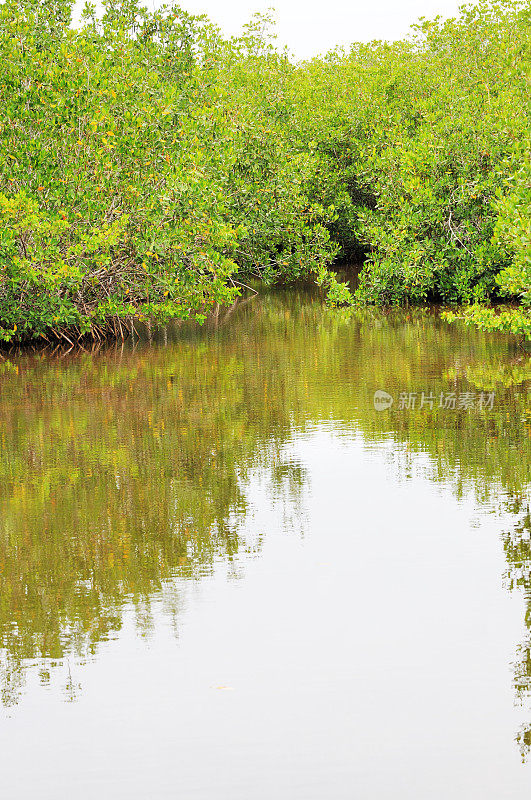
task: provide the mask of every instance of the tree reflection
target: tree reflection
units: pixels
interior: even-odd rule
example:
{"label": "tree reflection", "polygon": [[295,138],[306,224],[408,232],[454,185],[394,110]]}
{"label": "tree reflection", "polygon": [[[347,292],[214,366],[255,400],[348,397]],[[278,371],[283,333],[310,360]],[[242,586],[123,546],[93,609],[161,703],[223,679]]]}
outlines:
{"label": "tree reflection", "polygon": [[[518,647],[514,664],[514,685],[517,702],[521,705],[528,705],[531,695],[531,519],[529,501],[521,498],[514,498],[510,510],[517,518],[517,522],[511,530],[503,534],[503,542],[507,563],[507,571],[505,577],[506,586],[510,590],[518,589],[522,592],[525,602],[525,625],[529,632],[525,639]],[[517,740],[523,760],[527,759],[531,750],[531,722],[522,727],[517,735]]]}
{"label": "tree reflection", "polygon": [[[415,453],[427,453],[433,479],[450,482],[458,494],[471,485],[480,501],[502,488],[519,499],[512,510],[519,522],[505,540],[510,584],[523,586],[528,605],[527,624],[531,629],[529,515],[524,502],[529,481],[531,412],[527,401],[531,362],[512,339],[445,325],[432,313],[420,310],[385,313],[366,310],[350,316],[330,312],[304,292],[272,295],[250,303],[201,330],[184,326],[152,336],[152,340],[88,353],[11,355],[0,362],[0,630],[2,698],[5,705],[15,704],[24,687],[26,668],[36,665],[43,683],[50,682],[54,664],[95,655],[100,643],[118,634],[123,624],[125,607],[133,610],[139,632],[148,637],[153,623],[153,603],[160,601],[177,628],[181,601],[175,577],[200,580],[219,559],[235,565],[241,553],[259,553],[263,542],[250,523],[248,491],[256,475],[266,476],[272,501],[283,503],[287,525],[304,530],[303,496],[309,480],[303,465],[286,456],[286,446],[295,431],[331,420],[343,430],[359,432],[367,442],[393,437],[398,472],[405,474]],[[492,410],[406,412],[394,406],[383,414],[374,411],[373,394],[377,388],[392,392],[496,390],[496,403]],[[515,688],[521,698],[530,692],[531,639],[522,646],[515,674]],[[73,668],[64,689],[71,700],[80,689]],[[518,740],[529,750],[530,730],[523,731]]]}

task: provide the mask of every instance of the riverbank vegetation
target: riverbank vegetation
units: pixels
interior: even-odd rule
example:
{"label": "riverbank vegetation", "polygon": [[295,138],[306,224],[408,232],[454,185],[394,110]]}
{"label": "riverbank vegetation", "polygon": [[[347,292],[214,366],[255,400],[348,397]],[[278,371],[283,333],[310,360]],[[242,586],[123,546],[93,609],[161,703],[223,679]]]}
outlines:
{"label": "riverbank vegetation", "polygon": [[[204,319],[215,305],[231,303],[253,278],[268,284],[309,278],[322,286],[332,305],[356,303],[398,304],[431,301],[460,304],[456,314],[487,329],[503,329],[530,335],[531,279],[529,77],[530,2],[483,2],[463,9],[458,20],[420,21],[406,41],[357,45],[299,65],[275,47],[269,18],[255,16],[240,38],[228,40],[204,18],[194,18],[175,6],[147,12],[136,0],[105,0],[101,14],[88,4],[80,23],[71,25],[71,0],[5,0],[0,10],[0,341],[124,335],[137,320]],[[331,269],[338,260],[364,262],[354,296]],[[513,300],[517,304],[500,313],[490,301]]]}

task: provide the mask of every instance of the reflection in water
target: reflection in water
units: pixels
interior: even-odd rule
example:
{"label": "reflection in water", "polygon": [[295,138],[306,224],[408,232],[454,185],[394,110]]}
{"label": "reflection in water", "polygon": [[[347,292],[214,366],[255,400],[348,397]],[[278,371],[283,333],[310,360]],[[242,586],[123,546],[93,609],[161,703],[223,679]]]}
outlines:
{"label": "reflection in water", "polygon": [[[234,563],[240,553],[259,554],[264,540],[248,523],[253,514],[252,489],[258,479],[267,481],[272,502],[283,502],[286,528],[305,531],[304,493],[311,483],[304,464],[286,456],[285,446],[297,432],[328,425],[341,437],[361,436],[368,446],[396,444],[390,451],[397,477],[408,477],[420,455],[431,480],[449,483],[458,496],[473,489],[478,502],[510,497],[515,525],[503,538],[508,565],[508,587],[521,586],[527,603],[526,624],[531,630],[531,549],[528,498],[531,412],[527,391],[531,377],[531,363],[516,341],[444,325],[433,313],[424,311],[381,313],[366,311],[350,318],[328,311],[306,293],[292,291],[259,298],[200,330],[183,327],[165,331],[154,341],[132,342],[91,353],[50,354],[45,352],[4,357],[0,364],[0,627],[2,700],[6,706],[19,702],[29,667],[37,669],[42,684],[52,681],[55,666],[69,664],[64,696],[73,701],[81,691],[78,664],[97,655],[99,643],[119,634],[125,607],[133,607],[139,632],[148,637],[154,625],[152,604],[162,598],[166,614],[178,623],[181,601],[175,578],[199,579],[212,571],[216,562]],[[520,647],[515,670],[515,686],[519,698],[528,701],[531,684],[531,636]],[[437,398],[495,392],[492,408],[480,408],[477,404],[440,408]],[[372,398],[378,389],[396,398],[390,409],[376,412]],[[400,407],[399,396],[436,397],[435,403]],[[530,728],[521,731],[518,740],[524,754],[531,746]]]}
{"label": "reflection in water", "polygon": [[[523,705],[527,705],[531,696],[531,519],[528,501],[517,497],[511,505],[510,509],[517,519],[512,530],[503,534],[503,542],[507,563],[506,584],[509,590],[517,588],[521,589],[525,600],[525,624],[528,631],[527,637],[519,646],[514,667],[514,682],[517,701]],[[528,725],[524,725],[518,733],[517,738],[523,760],[527,757],[531,749],[531,719]]]}

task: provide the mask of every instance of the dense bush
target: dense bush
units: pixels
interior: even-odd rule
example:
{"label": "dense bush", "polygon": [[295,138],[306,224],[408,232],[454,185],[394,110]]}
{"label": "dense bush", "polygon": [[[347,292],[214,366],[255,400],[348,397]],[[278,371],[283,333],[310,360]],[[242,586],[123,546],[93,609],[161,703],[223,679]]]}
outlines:
{"label": "dense bush", "polygon": [[[200,321],[213,304],[232,301],[238,287],[236,273],[256,273],[268,281],[316,273],[329,282],[325,267],[335,253],[325,226],[326,211],[309,209],[303,189],[313,165],[310,158],[288,152],[288,137],[275,136],[284,112],[277,88],[285,60],[257,40],[252,29],[239,43],[226,44],[213,28],[177,9],[164,8],[152,14],[139,8],[135,0],[107,1],[101,20],[87,7],[81,30],[69,27],[70,0],[9,0],[0,9],[0,321],[3,340],[28,336],[66,336],[122,331],[132,318],[163,320],[195,314]],[[241,103],[224,80],[220,63],[230,59],[268,77],[257,94],[250,86],[251,103]]]}
{"label": "dense bush", "polygon": [[301,118],[329,162],[333,153],[333,181],[341,187],[343,227],[366,248],[366,260],[357,297],[363,301],[392,303],[433,299],[466,303],[499,296],[530,297],[529,164],[530,130],[529,125],[530,3],[483,3],[463,9],[458,20],[421,21],[408,41],[354,46],[348,54],[338,52],[304,66],[297,74],[298,89],[307,99]]}
{"label": "dense bush", "polygon": [[325,287],[332,304],[351,303],[351,295],[329,269],[335,258],[365,260],[357,295],[359,302],[392,303],[438,300],[470,304],[498,298],[520,299],[522,308],[501,313],[474,305],[464,316],[486,327],[530,332],[529,125],[529,1],[486,2],[464,9],[457,20],[421,22],[405,42],[359,45],[298,66],[274,47],[268,18],[256,17],[239,39],[225,40],[215,27],[172,6],[149,12],[133,0],[105,0],[101,16],[88,4],[81,25],[71,27],[71,0],[5,0],[0,10],[0,339],[100,336],[110,332],[120,335],[137,319],[204,318],[213,304],[230,302],[250,276],[269,283],[311,277]]}

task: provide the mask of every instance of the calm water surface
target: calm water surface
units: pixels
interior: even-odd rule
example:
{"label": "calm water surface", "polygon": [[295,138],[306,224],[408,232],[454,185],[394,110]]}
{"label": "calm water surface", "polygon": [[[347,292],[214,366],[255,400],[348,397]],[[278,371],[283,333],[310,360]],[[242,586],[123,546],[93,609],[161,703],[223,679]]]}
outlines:
{"label": "calm water surface", "polygon": [[[5,800],[24,798],[174,798],[206,800],[476,799],[528,798],[530,789],[531,695],[530,359],[514,339],[448,326],[428,312],[366,313],[345,319],[305,293],[290,290],[245,303],[200,330],[180,328],[92,353],[13,355],[0,361],[0,791]],[[394,399],[389,409],[376,410],[373,394],[380,389]]]}

